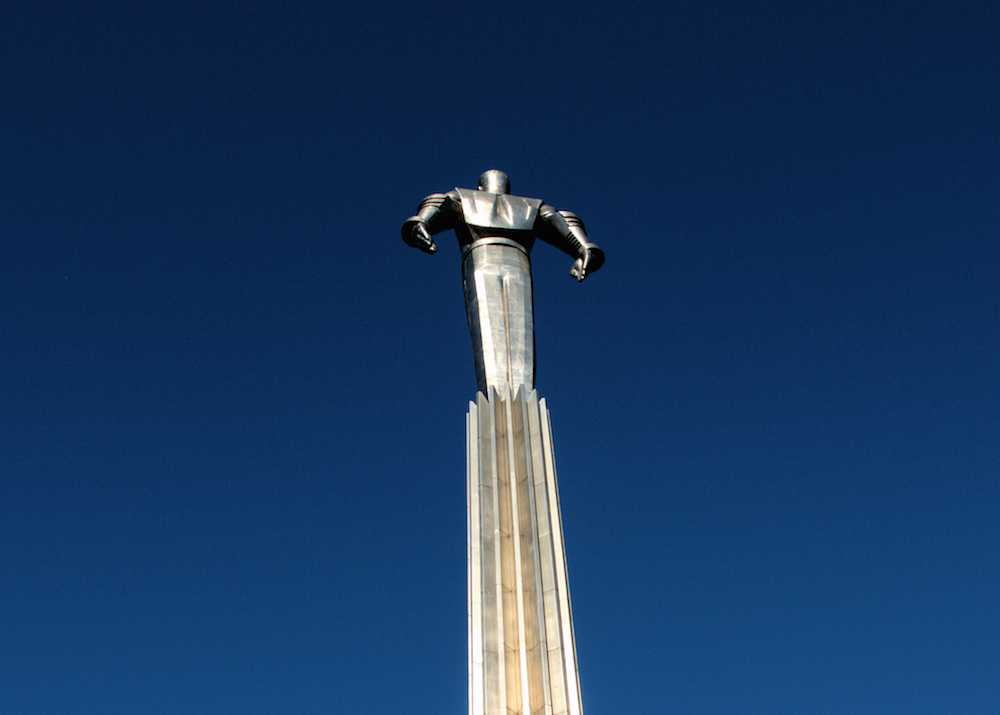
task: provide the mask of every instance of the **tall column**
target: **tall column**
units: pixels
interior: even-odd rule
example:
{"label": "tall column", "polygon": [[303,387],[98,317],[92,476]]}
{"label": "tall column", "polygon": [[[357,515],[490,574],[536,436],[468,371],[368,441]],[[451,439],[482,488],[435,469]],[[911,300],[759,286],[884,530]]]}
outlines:
{"label": "tall column", "polygon": [[481,392],[470,406],[467,419],[469,647],[469,715],[582,715],[577,665],[549,416],[544,399],[539,401],[536,391],[522,386],[514,396],[506,385],[502,394],[491,388],[489,401]]}

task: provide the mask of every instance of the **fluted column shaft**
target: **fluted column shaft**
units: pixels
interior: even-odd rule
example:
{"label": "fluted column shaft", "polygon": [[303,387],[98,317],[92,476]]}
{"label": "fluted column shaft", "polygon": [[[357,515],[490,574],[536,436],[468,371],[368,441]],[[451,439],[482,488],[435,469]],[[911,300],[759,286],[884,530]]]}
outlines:
{"label": "fluted column shaft", "polygon": [[508,387],[502,395],[491,389],[489,401],[481,392],[470,408],[467,420],[468,450],[469,677],[470,715],[582,715],[574,638],[548,408],[533,389],[522,388],[513,397]]}

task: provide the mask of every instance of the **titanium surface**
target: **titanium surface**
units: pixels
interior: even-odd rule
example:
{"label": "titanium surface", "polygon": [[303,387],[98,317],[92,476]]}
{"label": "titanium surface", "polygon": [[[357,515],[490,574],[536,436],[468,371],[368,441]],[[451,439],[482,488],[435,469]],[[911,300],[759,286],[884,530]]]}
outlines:
{"label": "titanium surface", "polygon": [[470,244],[463,253],[463,287],[474,352],[477,381],[482,393],[491,388],[501,390],[507,385],[514,387],[522,385],[533,386],[535,368],[532,287],[529,258],[526,251],[515,242],[485,239]]}
{"label": "titanium surface", "polygon": [[541,200],[509,195],[509,178],[502,172],[490,169],[480,177],[479,190],[457,189],[425,198],[415,215],[409,218],[402,227],[402,238],[409,245],[434,254],[437,248],[432,235],[453,228],[462,250],[464,291],[479,391],[488,396],[492,388],[502,394],[506,384],[514,393],[522,385],[533,389],[535,365],[532,290],[529,254],[537,238],[557,247],[575,259],[570,274],[580,282],[603,265],[604,255],[600,248],[588,241],[583,223],[574,213],[556,210]]}
{"label": "titanium surface", "polygon": [[570,274],[580,282],[604,264],[602,249],[589,242],[582,221],[573,213],[556,210],[539,199],[511,196],[509,180],[505,173],[492,169],[481,176],[478,190],[458,189],[427,197],[401,228],[404,242],[429,254],[438,251],[432,235],[453,228],[461,248],[464,292],[479,392],[467,415],[469,682],[469,715],[582,715],[580,691],[549,416],[534,387],[535,347],[530,252],[537,237],[575,258]]}
{"label": "titanium surface", "polygon": [[481,392],[470,406],[467,419],[469,631],[469,715],[581,715],[582,709],[548,408],[534,390],[520,389],[514,398],[508,387],[502,395],[492,390],[489,401]]}

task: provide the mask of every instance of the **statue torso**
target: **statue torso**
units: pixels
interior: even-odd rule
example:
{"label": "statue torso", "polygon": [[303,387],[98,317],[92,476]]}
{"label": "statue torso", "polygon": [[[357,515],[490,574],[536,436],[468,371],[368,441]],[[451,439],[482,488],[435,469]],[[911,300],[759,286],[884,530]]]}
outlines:
{"label": "statue torso", "polygon": [[456,230],[460,243],[466,245],[478,239],[489,237],[501,237],[514,240],[529,251],[534,241],[534,227],[542,201],[523,197],[464,189],[455,189],[461,200],[462,223]]}

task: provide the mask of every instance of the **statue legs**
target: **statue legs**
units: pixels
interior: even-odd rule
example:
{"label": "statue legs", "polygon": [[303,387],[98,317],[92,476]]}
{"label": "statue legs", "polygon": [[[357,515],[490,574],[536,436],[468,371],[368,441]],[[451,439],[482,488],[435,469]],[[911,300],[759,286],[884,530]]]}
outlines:
{"label": "statue legs", "polygon": [[532,291],[529,257],[525,249],[514,241],[500,238],[487,238],[475,242],[463,249],[463,281],[468,320],[473,344],[478,390],[487,396],[491,387],[503,395],[504,385],[509,385],[513,395],[521,385],[533,389],[535,368]]}

